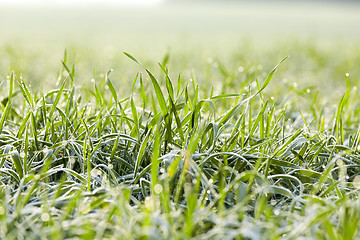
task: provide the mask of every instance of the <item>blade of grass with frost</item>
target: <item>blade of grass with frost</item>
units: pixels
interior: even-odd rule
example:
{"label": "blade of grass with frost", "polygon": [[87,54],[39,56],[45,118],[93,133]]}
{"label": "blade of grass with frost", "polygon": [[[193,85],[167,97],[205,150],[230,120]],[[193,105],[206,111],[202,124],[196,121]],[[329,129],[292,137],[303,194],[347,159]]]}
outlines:
{"label": "blade of grass with frost", "polygon": [[31,94],[28,89],[26,85],[23,81],[24,80],[20,80],[18,81],[20,89],[26,101],[33,110],[35,104],[31,95]]}
{"label": "blade of grass with frost", "polygon": [[[252,125],[252,127],[247,138],[246,139],[244,145],[246,145],[249,140],[252,136],[258,126],[258,125],[260,121],[262,117],[263,119],[263,115],[266,109],[267,105],[268,102],[266,101],[263,105],[254,122]],[[264,129],[259,129],[262,130]]]}
{"label": "blade of grass with frost", "polygon": [[1,116],[0,127],[0,133],[2,132],[7,116],[8,118],[9,113],[10,103],[10,98],[7,103]]}
{"label": "blade of grass with frost", "polygon": [[312,190],[312,195],[317,195],[319,192],[322,185],[324,181],[328,179],[333,180],[332,177],[333,176],[329,176],[333,170],[333,169],[335,166],[335,161],[330,161],[325,167],[324,171],[322,172],[320,177],[318,181],[318,184],[314,185],[313,189]]}
{"label": "blade of grass with frost", "polygon": [[11,169],[5,168],[0,168],[0,171],[1,175],[5,175],[6,177],[6,175],[10,177],[18,184],[20,183],[21,179],[20,175],[15,171]]}
{"label": "blade of grass with frost", "polygon": [[18,151],[16,150],[14,150],[11,155],[12,160],[15,167],[16,172],[19,176],[20,180],[24,175],[23,174],[23,168],[20,156]]}
{"label": "blade of grass with frost", "polygon": [[219,124],[220,125],[225,124],[229,119],[233,117],[242,106],[244,104],[251,100],[253,98],[265,89],[266,87],[270,82],[276,70],[282,62],[283,62],[289,57],[285,57],[285,58],[281,60],[279,64],[274,67],[274,68],[267,77],[265,81],[261,87],[256,93],[245,99],[235,106],[230,110],[220,119]]}
{"label": "blade of grass with frost", "polygon": [[166,77],[165,80],[166,78],[166,87],[170,98],[173,99],[174,99],[174,91],[172,82],[168,74],[168,70],[160,63],[157,64],[159,65],[161,69],[164,73]]}
{"label": "blade of grass with frost", "polygon": [[96,82],[94,82],[95,93],[95,97],[97,101],[97,103],[101,106],[103,106],[104,98],[100,91],[99,90],[96,84]]}
{"label": "blade of grass with frost", "polygon": [[209,99],[212,100],[220,99],[229,98],[234,98],[243,96],[243,94],[229,93],[231,94],[222,94],[214,96],[210,95]]}
{"label": "blade of grass with frost", "polygon": [[133,177],[133,182],[131,183],[136,184],[142,179],[143,179],[143,176],[150,171],[151,171],[152,163],[151,163],[149,164],[145,167],[143,169],[141,172],[138,172],[136,177],[137,178]]}
{"label": "blade of grass with frost", "polygon": [[124,52],[123,52],[126,56],[141,66],[142,68],[146,69],[138,60],[128,53]]}
{"label": "blade of grass with frost", "polygon": [[113,84],[109,78],[109,76],[108,78],[109,74],[114,70],[111,69],[107,72],[106,77],[106,83],[109,88],[110,91],[115,101],[115,105],[117,105],[118,101],[118,99],[116,91]]}
{"label": "blade of grass with frost", "polygon": [[72,66],[72,70],[71,72],[64,61],[61,61],[63,65],[63,66],[66,70],[71,80],[71,84],[70,88],[74,87],[73,86],[74,80],[73,76],[74,78],[73,74],[75,70],[74,65]]}
{"label": "blade of grass with frost", "polygon": [[132,116],[134,123],[134,133],[138,140],[140,140],[139,137],[140,137],[139,126],[139,122],[138,118],[137,111],[135,104],[132,97],[131,96],[130,100],[132,115]]}
{"label": "blade of grass with frost", "polygon": [[72,89],[68,98],[67,105],[66,103],[66,108],[65,112],[67,116],[70,114],[71,108],[73,107],[74,99],[75,89],[73,86]]}
{"label": "blade of grass with frost", "polygon": [[139,76],[140,82],[140,95],[143,101],[142,104],[143,109],[146,109],[147,105],[146,103],[147,101],[145,89],[143,81],[142,75],[140,72],[140,78]]}
{"label": "blade of grass with frost", "polygon": [[[29,124],[28,124],[25,130],[25,137],[22,149],[21,149],[24,154],[23,159],[23,175],[25,176],[27,173],[27,164],[28,166],[27,160],[28,156],[29,142]],[[34,131],[34,135],[36,135],[36,131]]]}
{"label": "blade of grass with frost", "polygon": [[131,91],[133,94],[136,84],[139,74],[140,73],[137,73],[132,84]]}
{"label": "blade of grass with frost", "polygon": [[[90,191],[91,189],[91,164],[90,159],[87,148],[88,144],[87,142],[89,141],[91,146],[91,140],[89,135],[89,131],[87,126],[83,119],[82,118],[80,119],[85,129],[85,135],[83,145],[83,161],[84,167],[86,164],[87,174],[87,190]],[[93,147],[92,148],[93,150]],[[84,169],[85,171],[85,168]]]}
{"label": "blade of grass with frost", "polygon": [[[37,131],[36,120],[33,112],[31,112],[31,122],[33,134],[35,147],[35,150],[39,150],[40,148],[39,142],[38,140]],[[27,147],[26,149],[28,149]]]}
{"label": "blade of grass with frost", "polygon": [[[154,188],[155,188],[156,184],[158,184],[158,172],[159,174],[158,168],[159,162],[159,158],[161,147],[160,145],[161,141],[160,134],[156,134],[155,137],[155,138],[152,151],[151,164],[151,172],[152,194],[157,193]],[[155,132],[158,132],[156,129]]]}
{"label": "blade of grass with frost", "polygon": [[173,101],[170,96],[169,100],[171,105],[171,110],[175,118],[175,120],[177,127],[176,129],[180,136],[181,142],[184,142],[184,135],[181,123],[181,121],[177,112],[176,106],[175,105]]}
{"label": "blade of grass with frost", "polygon": [[141,164],[142,163],[145,152],[148,145],[148,141],[151,133],[151,131],[148,131],[147,135],[144,138],[140,146],[138,154],[136,159],[134,173],[133,172],[133,177],[135,178],[137,174]]}
{"label": "blade of grass with frost", "polygon": [[278,179],[276,178],[285,179],[291,180],[297,183],[299,187],[299,196],[302,196],[304,191],[304,185],[297,177],[287,174],[275,174],[277,175],[268,176],[267,180],[274,179]]}
{"label": "blade of grass with frost", "polygon": [[156,97],[162,113],[163,117],[165,117],[166,116],[168,112],[165,99],[159,84],[155,77],[153,76],[151,72],[146,69],[146,71],[150,78],[152,82],[153,88],[154,88]]}
{"label": "blade of grass with frost", "polygon": [[110,161],[111,160],[113,159],[116,152],[116,150],[118,146],[119,140],[121,136],[120,132],[121,134],[120,130],[117,136],[113,146],[112,149],[110,157]]}
{"label": "blade of grass with frost", "polygon": [[[63,82],[60,88],[57,92],[56,98],[55,99],[52,105],[52,107],[49,114],[48,119],[52,120],[52,117],[54,113],[58,103],[59,103],[60,99],[65,87],[66,81],[67,83],[67,77]],[[48,120],[45,130],[44,139],[45,142],[49,126],[51,124]]]}
{"label": "blade of grass with frost", "polygon": [[[203,126],[199,126],[196,130],[191,136],[189,143],[184,154],[183,159],[180,159],[184,162],[182,167],[179,179],[175,188],[174,198],[174,202],[177,206],[179,204],[180,196],[181,192],[182,192],[185,181],[186,173],[190,171],[191,160],[191,156],[194,154],[197,147],[199,143],[199,141],[205,129],[205,128],[204,124]],[[181,160],[178,164],[180,165]]]}
{"label": "blade of grass with frost", "polygon": [[280,64],[284,62],[288,57],[286,57],[284,58],[280,61],[278,65],[276,65],[267,77],[261,88],[257,91],[258,92],[254,94],[256,95],[266,88],[266,87],[270,82],[273,77],[273,74],[274,76],[276,70],[280,65]]}
{"label": "blade of grass with frost", "polygon": [[274,106],[274,102],[273,104],[270,108],[270,109],[267,114],[267,119],[266,124],[265,135],[266,137],[269,136],[271,128],[272,129],[276,129],[271,126],[272,125],[271,123],[276,119],[273,119],[274,115],[274,110],[275,110]]}
{"label": "blade of grass with frost", "polygon": [[204,104],[204,103],[208,103],[212,109],[213,111],[212,110],[214,121],[215,119],[215,114],[216,110],[214,105],[212,101],[207,99],[197,102],[194,109],[192,112],[191,117],[191,128],[193,128],[197,125],[198,121],[198,118],[201,117],[201,109]]}
{"label": "blade of grass with frost", "polygon": [[[203,134],[204,137],[206,137],[207,132],[211,130],[212,130],[211,133],[210,137],[207,138],[207,143],[209,144],[204,144],[208,146],[208,151],[205,153],[210,154],[212,152],[215,147],[216,144],[219,127],[219,125],[213,122],[209,122],[211,123],[208,123]],[[204,147],[205,149],[205,146]]]}
{"label": "blade of grass with frost", "polygon": [[169,114],[168,116],[168,111],[165,99],[159,84],[155,77],[152,74],[149,70],[145,69],[151,80],[159,106],[165,122],[166,132],[165,137],[166,135],[165,141],[165,151],[166,151],[168,144],[172,142],[171,122],[171,119]]}
{"label": "blade of grass with frost", "polygon": [[344,134],[343,126],[342,121],[342,115],[344,106],[346,105],[349,99],[351,90],[350,88],[351,88],[348,76],[346,74],[346,88],[347,86],[346,92],[341,99],[338,105],[338,108],[336,114],[335,127],[334,125],[333,135],[334,135],[340,140],[340,144],[343,144]]}
{"label": "blade of grass with frost", "polygon": [[[166,77],[166,87],[168,92],[171,109],[172,112],[175,118],[175,121],[177,126],[176,130],[177,130],[180,136],[182,143],[184,140],[184,136],[182,128],[180,119],[177,113],[177,110],[174,101],[173,102],[174,97],[174,93],[173,84],[168,74],[168,70],[162,65],[159,62],[159,65],[163,72],[165,73]],[[172,121],[168,120],[167,125],[168,126],[167,133],[171,133],[171,129],[169,127],[171,126],[171,122]],[[170,136],[172,135],[168,136],[169,139],[168,140],[172,137]]]}
{"label": "blade of grass with frost", "polygon": [[179,96],[181,88],[181,83],[182,81],[180,73],[178,76],[177,83],[177,91],[176,95]]}
{"label": "blade of grass with frost", "polygon": [[5,107],[3,112],[1,116],[0,125],[0,135],[2,131],[5,123],[6,118],[7,118],[10,111],[11,104],[12,100],[12,96],[14,87],[14,74],[13,71],[10,77],[9,86],[9,93],[8,100]]}
{"label": "blade of grass with frost", "polygon": [[[267,161],[262,165],[266,164],[265,170],[264,174],[267,178],[270,170],[270,166],[273,159],[274,158],[277,156],[279,156],[284,153],[284,152],[290,144],[292,142],[301,134],[303,133],[303,129],[301,128],[299,128],[295,133],[291,135],[291,136],[282,146],[278,147],[272,155],[273,156],[268,157]],[[260,166],[260,168],[259,171],[261,168]]]}

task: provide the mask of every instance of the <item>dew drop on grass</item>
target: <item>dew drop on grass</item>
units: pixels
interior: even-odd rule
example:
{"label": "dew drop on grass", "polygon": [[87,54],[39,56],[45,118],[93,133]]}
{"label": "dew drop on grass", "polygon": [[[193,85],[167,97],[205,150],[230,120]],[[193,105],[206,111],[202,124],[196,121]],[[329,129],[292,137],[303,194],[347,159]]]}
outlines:
{"label": "dew drop on grass", "polygon": [[347,78],[348,77],[351,75],[348,73],[345,74]]}
{"label": "dew drop on grass", "polygon": [[76,160],[76,158],[72,157],[71,159],[70,157],[70,162],[71,164],[75,164]]}
{"label": "dew drop on grass", "polygon": [[43,150],[42,150],[45,155],[47,154],[49,150],[48,149],[46,146]]}
{"label": "dew drop on grass", "polygon": [[20,155],[21,158],[24,158],[25,157],[25,153],[23,152],[21,152]]}
{"label": "dew drop on grass", "polygon": [[239,66],[238,69],[238,70],[240,73],[244,72],[244,67],[243,66]]}
{"label": "dew drop on grass", "polygon": [[339,166],[343,166],[344,164],[344,163],[341,159],[337,159],[339,160],[336,160],[336,164]]}
{"label": "dew drop on grass", "polygon": [[110,88],[106,85],[105,88],[107,90]]}
{"label": "dew drop on grass", "polygon": [[158,184],[157,183],[154,187],[154,189],[155,193],[160,194],[163,190],[163,189],[162,185]]}
{"label": "dew drop on grass", "polygon": [[100,175],[101,173],[102,172],[98,169],[92,169],[91,171],[91,175],[92,177],[96,177]]}
{"label": "dew drop on grass", "polygon": [[165,169],[164,168],[160,168],[160,173],[164,173],[165,171]]}
{"label": "dew drop on grass", "polygon": [[151,209],[152,207],[151,199],[148,195],[145,199],[144,203],[146,208]]}
{"label": "dew drop on grass", "polygon": [[41,220],[45,222],[49,221],[50,219],[50,215],[47,213],[42,213],[41,216]]}
{"label": "dew drop on grass", "polygon": [[72,226],[68,221],[64,221],[62,224],[63,228],[66,229]]}
{"label": "dew drop on grass", "polygon": [[270,203],[270,204],[274,206],[275,204],[276,206],[277,201],[273,199],[272,199]]}
{"label": "dew drop on grass", "polygon": [[207,194],[210,194],[210,190],[207,190]]}
{"label": "dew drop on grass", "polygon": [[271,97],[272,102],[275,98],[273,97]]}
{"label": "dew drop on grass", "polygon": [[299,85],[295,82],[293,84],[294,89],[295,88]]}
{"label": "dew drop on grass", "polygon": [[195,180],[194,178],[192,181],[193,184],[196,184],[197,182],[196,178]]}
{"label": "dew drop on grass", "polygon": [[109,164],[108,167],[111,171],[113,168],[113,164]]}
{"label": "dew drop on grass", "polygon": [[312,91],[309,89],[307,89],[306,92],[309,93]]}
{"label": "dew drop on grass", "polygon": [[213,179],[210,179],[209,182],[209,184],[213,184]]}
{"label": "dew drop on grass", "polygon": [[4,215],[5,214],[5,210],[3,206],[0,206],[0,215]]}
{"label": "dew drop on grass", "polygon": [[353,185],[358,188],[360,188],[360,175],[359,175],[355,176],[355,178],[353,180]]}
{"label": "dew drop on grass", "polygon": [[95,83],[95,79],[93,79],[89,80],[93,83]]}
{"label": "dew drop on grass", "polygon": [[278,216],[280,214],[280,210],[279,209],[275,209],[274,211],[274,215]]}

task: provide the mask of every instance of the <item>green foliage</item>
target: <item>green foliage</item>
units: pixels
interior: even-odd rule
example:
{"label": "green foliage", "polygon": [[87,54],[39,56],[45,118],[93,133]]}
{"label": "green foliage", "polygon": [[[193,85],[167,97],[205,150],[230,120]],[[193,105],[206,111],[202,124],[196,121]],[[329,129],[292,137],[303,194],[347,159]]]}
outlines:
{"label": "green foliage", "polygon": [[[291,58],[266,74],[256,71],[250,62],[246,62],[246,70],[241,76],[231,71],[235,66],[220,63],[206,73],[220,78],[220,82],[197,80],[194,73],[189,81],[178,74],[176,86],[169,69],[172,63],[168,53],[158,68],[146,67],[130,54],[124,54],[143,68],[141,73],[137,73],[128,95],[115,76],[109,79],[110,72],[99,78],[94,69],[94,84],[78,88],[77,78],[83,73],[75,70],[75,63],[70,67],[66,51],[61,68],[68,74],[59,77],[58,89],[38,91],[29,86],[18,74],[12,73],[4,78],[1,99],[0,146],[0,239],[47,239],[51,238],[110,239],[118,237],[124,239],[185,239],[190,238],[207,239],[299,239],[355,239],[360,237],[357,223],[360,218],[359,185],[360,180],[359,135],[360,110],[358,103],[358,84],[354,77],[346,76],[345,94],[341,98],[334,95],[322,97],[312,93],[323,85],[287,84],[277,76],[293,66]],[[311,55],[316,64],[316,57]]]}

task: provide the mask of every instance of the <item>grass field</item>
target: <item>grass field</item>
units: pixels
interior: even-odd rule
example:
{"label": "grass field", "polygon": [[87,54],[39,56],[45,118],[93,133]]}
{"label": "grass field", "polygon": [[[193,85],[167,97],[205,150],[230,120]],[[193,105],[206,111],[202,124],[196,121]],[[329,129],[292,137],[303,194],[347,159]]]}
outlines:
{"label": "grass field", "polygon": [[[105,35],[113,41],[87,42],[82,45],[75,39],[65,37],[54,43],[53,34],[34,35],[28,43],[22,35],[17,36],[8,26],[0,47],[0,69],[2,77],[0,87],[0,239],[299,239],[356,239],[360,237],[358,222],[360,218],[360,127],[359,83],[360,77],[360,49],[357,32],[347,38],[343,36],[335,39],[332,34],[345,31],[340,23],[321,37],[298,38],[294,35],[283,38],[269,35],[269,43],[264,43],[262,33],[257,33],[250,38],[238,36],[230,41],[222,37],[200,43],[197,36],[174,40],[176,35],[155,35],[147,41],[132,42],[134,36],[127,38],[118,46],[114,43],[122,37],[118,35]],[[350,20],[357,19],[353,9],[349,14]],[[261,35],[263,40],[251,40]],[[212,36],[208,31],[201,36]],[[137,39],[143,29],[138,30]]]}

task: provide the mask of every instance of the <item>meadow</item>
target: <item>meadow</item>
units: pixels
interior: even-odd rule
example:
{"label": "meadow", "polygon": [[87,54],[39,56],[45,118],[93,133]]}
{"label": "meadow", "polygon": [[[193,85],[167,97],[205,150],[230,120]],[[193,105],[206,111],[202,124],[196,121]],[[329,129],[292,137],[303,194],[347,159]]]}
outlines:
{"label": "meadow", "polygon": [[360,127],[359,83],[360,75],[360,45],[355,41],[298,40],[289,37],[268,45],[245,39],[234,41],[226,47],[200,43],[168,47],[160,43],[154,48],[128,46],[130,51],[109,46],[71,44],[65,49],[62,44],[45,46],[19,42],[1,44],[0,121],[0,239],[316,239],[356,239],[360,237],[358,222],[360,218]]}

